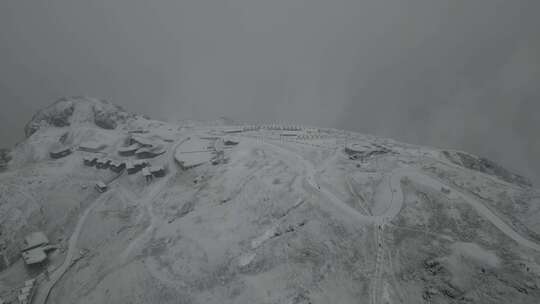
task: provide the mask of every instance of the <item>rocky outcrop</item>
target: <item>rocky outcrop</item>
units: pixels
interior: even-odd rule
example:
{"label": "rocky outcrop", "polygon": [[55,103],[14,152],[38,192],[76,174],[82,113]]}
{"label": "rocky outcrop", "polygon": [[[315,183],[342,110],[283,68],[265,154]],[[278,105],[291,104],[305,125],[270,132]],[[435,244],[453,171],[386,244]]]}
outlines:
{"label": "rocky outcrop", "polygon": [[496,176],[507,182],[527,187],[531,187],[532,183],[526,178],[517,174],[511,172],[493,161],[485,158],[479,157],[466,153],[458,151],[443,151],[443,154],[447,159],[456,164],[472,170],[478,171],[487,174]]}
{"label": "rocky outcrop", "polygon": [[10,151],[7,149],[0,149],[0,171],[4,170],[7,166],[8,163],[11,159],[11,157],[9,153]]}
{"label": "rocky outcrop", "polygon": [[106,104],[115,108],[105,107],[99,104],[93,106],[94,119],[94,123],[98,126],[104,129],[115,129],[119,123],[123,123],[131,116],[126,112],[120,107],[110,104]]}
{"label": "rocky outcrop", "polygon": [[74,107],[73,103],[61,100],[59,100],[54,104],[50,107],[43,109],[39,111],[34,115],[29,123],[25,127],[25,133],[26,137],[30,136],[38,130],[42,125],[46,124],[51,125],[57,127],[64,127],[70,125],[70,118],[74,111]]}
{"label": "rocky outcrop", "polygon": [[84,97],[71,97],[69,98],[63,98],[57,101],[50,106],[37,112],[32,118],[25,128],[25,134],[28,138],[43,126],[66,127],[78,123],[92,123],[104,129],[115,129],[120,123],[125,123],[132,115],[126,112],[120,107],[113,104],[107,101]]}

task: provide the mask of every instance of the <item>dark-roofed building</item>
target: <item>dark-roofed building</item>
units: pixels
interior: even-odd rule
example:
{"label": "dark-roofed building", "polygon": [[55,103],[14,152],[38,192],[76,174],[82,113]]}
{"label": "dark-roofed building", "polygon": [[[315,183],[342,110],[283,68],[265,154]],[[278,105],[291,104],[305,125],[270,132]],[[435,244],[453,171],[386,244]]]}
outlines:
{"label": "dark-roofed building", "polygon": [[112,171],[118,173],[122,171],[122,170],[126,168],[126,164],[123,162],[116,161],[112,161],[109,166],[109,167],[111,170]]}
{"label": "dark-roofed building", "polygon": [[149,169],[150,173],[155,177],[162,177],[166,174],[164,166],[160,165],[153,165],[149,167]]}
{"label": "dark-roofed building", "polygon": [[54,159],[59,159],[71,154],[72,152],[71,148],[67,147],[63,147],[61,148],[55,149],[51,151],[50,152],[50,157]]}
{"label": "dark-roofed building", "polygon": [[98,160],[97,158],[96,167],[99,169],[105,169],[109,168],[110,164],[112,161],[112,160],[104,158],[99,158]]}
{"label": "dark-roofed building", "polygon": [[233,146],[238,144],[240,142],[237,140],[233,139],[230,137],[225,137],[223,140],[223,144],[226,146]]}
{"label": "dark-roofed building", "polygon": [[149,164],[145,161],[139,160],[135,161],[131,161],[127,163],[126,167],[128,174],[133,174],[140,171],[141,170]]}
{"label": "dark-roofed building", "polygon": [[84,165],[89,166],[95,166],[97,162],[97,158],[95,157],[84,157],[83,160]]}

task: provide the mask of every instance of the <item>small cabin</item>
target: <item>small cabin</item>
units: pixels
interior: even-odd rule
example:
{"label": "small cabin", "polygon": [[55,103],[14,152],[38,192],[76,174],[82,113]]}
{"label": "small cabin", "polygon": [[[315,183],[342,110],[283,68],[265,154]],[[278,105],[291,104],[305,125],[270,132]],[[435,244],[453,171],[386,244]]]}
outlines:
{"label": "small cabin", "polygon": [[102,193],[106,191],[107,190],[107,186],[103,181],[102,183],[101,181],[96,183],[95,188],[98,192]]}
{"label": "small cabin", "polygon": [[160,165],[154,165],[149,168],[150,173],[155,177],[161,177],[165,176],[166,172],[164,167]]}
{"label": "small cabin", "polygon": [[103,159],[98,159],[96,163],[96,167],[99,169],[105,169],[109,168],[110,164],[111,164],[112,160],[108,159],[105,159],[101,158]]}
{"label": "small cabin", "polygon": [[229,128],[231,129],[227,129],[223,130],[224,133],[229,134],[237,133],[241,133],[245,130],[242,128]]}
{"label": "small cabin", "polygon": [[96,165],[98,159],[95,157],[84,157],[83,160],[84,165],[92,167]]}
{"label": "small cabin", "polygon": [[233,139],[229,137],[227,137],[223,139],[223,144],[226,146],[234,146],[239,144],[239,141]]}
{"label": "small cabin", "polygon": [[126,168],[126,164],[124,162],[120,162],[115,161],[111,162],[109,166],[110,170],[116,173],[119,173]]}
{"label": "small cabin", "polygon": [[298,132],[290,131],[286,131],[281,133],[280,132],[280,137],[296,137],[298,136]]}
{"label": "small cabin", "polygon": [[127,163],[126,167],[128,174],[133,174],[138,172],[148,165],[148,163],[144,161],[133,161]]}
{"label": "small cabin", "polygon": [[61,148],[50,151],[50,157],[54,159],[59,159],[71,154],[72,152],[71,148]]}
{"label": "small cabin", "polygon": [[147,167],[142,169],[142,174],[146,181],[148,182],[152,180],[153,176],[149,169]]}

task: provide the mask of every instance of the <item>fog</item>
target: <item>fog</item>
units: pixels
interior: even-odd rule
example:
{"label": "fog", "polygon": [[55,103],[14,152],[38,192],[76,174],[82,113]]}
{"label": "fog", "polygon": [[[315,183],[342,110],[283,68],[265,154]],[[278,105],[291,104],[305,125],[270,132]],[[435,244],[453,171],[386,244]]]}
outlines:
{"label": "fog", "polygon": [[304,124],[348,129],[420,144],[461,149],[491,158],[540,182],[540,141],[537,133],[540,128],[540,0],[369,0],[182,0],[146,1],[140,0],[44,1],[3,0],[0,6],[0,132],[1,146],[9,146],[22,139],[24,125],[35,111],[62,96],[83,95],[107,99],[132,111],[171,121],[179,119],[213,119],[224,116],[243,121],[289,121]]}

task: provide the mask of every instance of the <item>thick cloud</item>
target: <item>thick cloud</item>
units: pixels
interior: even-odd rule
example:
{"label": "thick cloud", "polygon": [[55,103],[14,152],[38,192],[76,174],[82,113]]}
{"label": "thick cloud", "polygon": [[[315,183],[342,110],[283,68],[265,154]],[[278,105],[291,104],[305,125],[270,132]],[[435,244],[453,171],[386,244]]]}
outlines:
{"label": "thick cloud", "polygon": [[0,113],[0,137],[7,146],[22,138],[22,127],[34,111],[62,96],[85,95],[108,99],[130,110],[169,120],[186,118],[211,119],[222,116],[248,121],[286,121],[350,129],[422,144],[458,148],[487,156],[540,180],[540,144],[535,133],[539,129],[540,47],[540,2],[536,0],[444,0],[333,0],[181,0],[106,0],[84,1],[52,0],[48,1],[4,0],[0,6],[0,94],[2,109]]}

